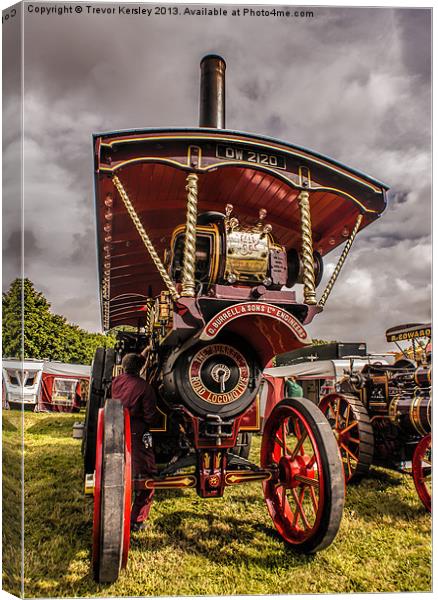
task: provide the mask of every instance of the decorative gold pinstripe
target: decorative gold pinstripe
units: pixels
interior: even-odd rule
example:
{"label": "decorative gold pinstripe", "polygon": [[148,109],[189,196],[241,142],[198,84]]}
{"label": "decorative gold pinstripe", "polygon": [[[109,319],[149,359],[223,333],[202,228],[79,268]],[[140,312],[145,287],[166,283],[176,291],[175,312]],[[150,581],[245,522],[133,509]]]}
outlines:
{"label": "decorative gold pinstripe", "polygon": [[[277,150],[289,155],[301,157],[340,173],[353,180],[357,181],[378,193],[382,190],[368,181],[342,168],[329,163],[323,159],[319,158],[297,149],[293,150],[258,139],[252,140],[238,137],[226,136],[211,136],[199,134],[199,135],[182,135],[139,137],[113,140],[112,142],[101,142],[100,146],[112,148],[113,145],[132,143],[142,141],[183,140],[202,140],[227,142],[237,142],[243,145],[256,145],[262,148],[267,148]],[[248,163],[253,165],[255,163]]]}

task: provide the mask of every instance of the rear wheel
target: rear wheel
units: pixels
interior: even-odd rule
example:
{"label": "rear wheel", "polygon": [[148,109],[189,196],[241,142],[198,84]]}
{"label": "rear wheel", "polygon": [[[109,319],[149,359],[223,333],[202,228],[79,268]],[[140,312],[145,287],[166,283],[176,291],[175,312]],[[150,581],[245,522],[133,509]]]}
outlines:
{"label": "rear wheel", "polygon": [[352,395],[332,393],[322,398],[319,407],[328,419],[339,447],[343,464],[346,483],[358,481],[367,474],[372,463],[374,450],[374,436],[371,422],[366,409],[360,400]]}
{"label": "rear wheel", "polygon": [[84,470],[85,474],[92,474],[95,468],[96,454],[97,419],[99,409],[104,405],[105,393],[109,388],[112,379],[112,375],[115,359],[115,351],[111,348],[97,348],[93,362],[86,413],[82,451],[84,459]]}
{"label": "rear wheel", "polygon": [[262,467],[274,469],[274,476],[263,484],[265,498],[270,515],[277,530],[285,541],[299,551],[306,553],[312,553],[323,549],[330,545],[338,532],[342,516],[345,496],[344,476],[338,448],[327,419],[311,401],[303,398],[292,398],[283,400],[275,406],[265,424],[262,441],[261,458]]}
{"label": "rear wheel", "polygon": [[426,509],[431,513],[431,505],[432,483],[431,477],[432,473],[432,445],[431,434],[428,434],[419,441],[414,453],[412,463],[412,468],[414,481],[417,492]]}
{"label": "rear wheel", "polygon": [[252,434],[248,432],[240,432],[237,437],[236,444],[233,448],[232,453],[244,459],[248,459],[250,452],[251,446]]}
{"label": "rear wheel", "polygon": [[82,444],[82,452],[84,460],[84,470],[85,474],[92,474],[94,470],[96,459],[96,447],[97,431],[98,411],[101,406],[102,386],[102,378],[105,356],[105,348],[97,348],[95,354],[92,365],[85,419],[84,434]]}
{"label": "rear wheel", "polygon": [[130,530],[131,495],[131,443],[129,415],[118,400],[108,399],[104,408],[99,410],[97,434],[96,465],[93,523],[93,573],[95,580],[101,583],[111,583],[117,580],[121,568],[126,566],[129,548]]}

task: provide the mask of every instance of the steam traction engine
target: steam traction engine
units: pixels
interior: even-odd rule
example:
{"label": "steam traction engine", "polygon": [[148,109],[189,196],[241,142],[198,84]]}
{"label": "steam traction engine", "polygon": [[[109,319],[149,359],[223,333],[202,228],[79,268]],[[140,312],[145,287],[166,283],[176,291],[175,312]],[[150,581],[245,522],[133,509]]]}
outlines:
{"label": "steam traction engine", "polygon": [[[431,511],[431,379],[430,346],[431,324],[409,324],[391,328],[386,333],[387,341],[398,343],[409,340],[413,343],[410,351],[400,349],[400,354],[393,365],[370,363],[359,370],[354,368],[354,361],[352,357],[350,370],[337,385],[337,391],[322,398],[319,405],[327,417],[335,433],[343,460],[346,482],[356,481],[365,475],[373,464],[403,472],[412,473],[417,492],[425,507]],[[427,341],[421,345],[421,338]]]}
{"label": "steam traction engine", "polygon": [[[94,135],[96,195],[103,328],[121,327],[115,349],[97,351],[94,361],[83,448],[87,491],[94,494],[93,567],[97,581],[113,582],[128,559],[131,489],[193,488],[202,498],[222,497],[226,487],[260,480],[273,524],[285,542],[302,552],[313,553],[330,545],[338,530],[344,504],[344,482],[339,452],[328,421],[309,400],[285,399],[277,405],[264,424],[260,467],[247,460],[250,433],[259,431],[258,389],[262,370],[274,355],[310,344],[306,326],[322,310],[357,232],[377,218],[384,208],[386,186],[321,155],[269,138],[224,129],[225,63],[219,56],[208,56],[201,62],[201,106],[200,129],[137,130]],[[160,417],[151,429],[159,471],[157,476],[131,481],[129,419],[117,399],[111,398],[111,378],[118,373],[123,353],[148,349],[144,377],[157,389]],[[345,241],[337,267],[318,302],[315,294],[323,271],[323,256]],[[297,297],[297,285],[303,284],[303,300]]]}

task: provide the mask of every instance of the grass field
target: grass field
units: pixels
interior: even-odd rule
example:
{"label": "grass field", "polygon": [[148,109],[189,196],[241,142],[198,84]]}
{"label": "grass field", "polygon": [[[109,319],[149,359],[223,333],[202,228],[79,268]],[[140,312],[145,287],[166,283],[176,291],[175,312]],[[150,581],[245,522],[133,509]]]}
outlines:
{"label": "grass field", "polygon": [[[416,494],[411,478],[375,468],[364,482],[348,489],[346,507],[340,532],[331,547],[313,557],[300,556],[287,549],[274,531],[263,500],[260,483],[227,489],[222,500],[202,500],[190,491],[157,491],[147,530],[133,536],[128,568],[112,586],[96,585],[90,575],[90,558],[92,515],[92,498],[83,496],[80,442],[72,438],[72,425],[84,415],[50,415],[25,413],[25,596],[30,597],[273,594],[358,592],[427,591],[431,589],[431,517],[424,510]],[[17,460],[16,447],[17,432],[11,422],[13,414],[5,412],[3,422],[4,459]],[[3,555],[5,562],[17,563],[17,551],[6,531]],[[252,458],[257,461],[260,439],[256,437],[252,449]],[[7,572],[4,576],[5,590],[14,585]],[[6,482],[10,500],[16,498]],[[14,515],[6,514],[5,528]]]}

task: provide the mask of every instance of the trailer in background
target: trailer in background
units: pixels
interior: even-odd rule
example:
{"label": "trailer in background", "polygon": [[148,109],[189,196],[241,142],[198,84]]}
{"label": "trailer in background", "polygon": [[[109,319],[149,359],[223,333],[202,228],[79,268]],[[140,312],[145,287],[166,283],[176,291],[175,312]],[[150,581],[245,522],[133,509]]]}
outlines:
{"label": "trailer in background", "polygon": [[44,361],[32,359],[26,359],[24,362],[17,359],[4,359],[2,362],[2,382],[3,408],[26,408],[34,410],[37,403],[43,370]]}
{"label": "trailer in background", "polygon": [[80,408],[85,406],[88,393],[90,374],[90,366],[84,365],[60,363],[56,362],[45,362],[44,364],[37,410],[42,412],[46,411],[53,412],[78,412]]}
{"label": "trailer in background", "polygon": [[78,412],[86,403],[88,392],[90,373],[90,367],[86,365],[70,364],[52,361],[46,361],[27,359],[23,362],[17,359],[5,359],[2,367],[3,379],[3,408],[22,408],[42,412]]}

